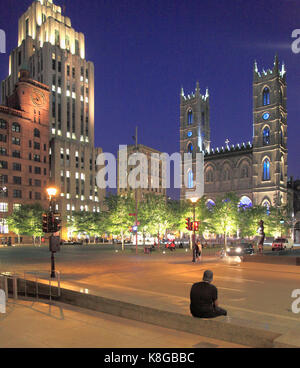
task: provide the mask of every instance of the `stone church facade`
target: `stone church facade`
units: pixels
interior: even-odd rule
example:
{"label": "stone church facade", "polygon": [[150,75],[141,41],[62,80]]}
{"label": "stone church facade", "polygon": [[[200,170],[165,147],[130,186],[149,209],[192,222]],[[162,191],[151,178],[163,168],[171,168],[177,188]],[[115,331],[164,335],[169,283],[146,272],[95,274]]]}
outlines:
{"label": "stone church facade", "polygon": [[193,169],[188,174],[187,186],[183,186],[181,190],[181,199],[188,198],[188,193],[192,190],[195,177],[196,154],[200,152],[204,153],[204,193],[208,200],[212,201],[228,192],[235,192],[245,204],[262,205],[268,206],[287,203],[287,142],[286,73],[284,65],[280,66],[276,55],[273,68],[259,72],[256,62],[254,66],[253,75],[253,141],[245,144],[229,145],[228,141],[223,148],[211,149],[209,109],[209,94],[207,89],[205,95],[201,95],[198,82],[195,92],[186,96],[182,88],[180,99],[180,147],[181,155],[186,153],[190,154],[193,162]]}

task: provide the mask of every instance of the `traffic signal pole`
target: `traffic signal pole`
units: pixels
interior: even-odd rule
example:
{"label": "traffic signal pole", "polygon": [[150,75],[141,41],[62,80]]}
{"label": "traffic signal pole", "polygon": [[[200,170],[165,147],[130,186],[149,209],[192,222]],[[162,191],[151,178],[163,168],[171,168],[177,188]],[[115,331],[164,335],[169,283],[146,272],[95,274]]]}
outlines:
{"label": "traffic signal pole", "polygon": [[196,251],[195,244],[196,246],[195,237],[195,203],[193,203],[193,257],[192,262],[195,263],[196,259]]}
{"label": "traffic signal pole", "polygon": [[48,189],[49,199],[49,212],[43,215],[43,231],[47,233],[51,233],[49,240],[49,249],[51,253],[51,271],[50,278],[56,278],[55,267],[55,261],[54,254],[60,250],[60,236],[55,236],[54,234],[60,232],[61,220],[61,215],[55,212],[55,200],[52,198],[55,197],[56,191],[55,189],[50,188]]}

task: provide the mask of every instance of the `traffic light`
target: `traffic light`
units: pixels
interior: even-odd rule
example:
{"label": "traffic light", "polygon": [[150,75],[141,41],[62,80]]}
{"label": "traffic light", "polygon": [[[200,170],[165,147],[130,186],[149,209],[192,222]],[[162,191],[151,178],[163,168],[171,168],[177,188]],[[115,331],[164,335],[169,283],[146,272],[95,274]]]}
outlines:
{"label": "traffic light", "polygon": [[186,221],[186,229],[190,231],[193,229],[193,224],[190,220],[190,218],[187,218]]}
{"label": "traffic light", "polygon": [[53,232],[55,233],[60,231],[61,229],[61,224],[62,220],[61,219],[60,214],[54,214],[54,227]]}
{"label": "traffic light", "polygon": [[199,230],[199,222],[197,221],[195,222],[194,223],[194,230],[197,231]]}
{"label": "traffic light", "polygon": [[61,229],[61,219],[60,214],[55,214],[52,212],[48,212],[50,213],[44,213],[43,215],[42,222],[43,232],[46,233],[55,233],[60,231]]}
{"label": "traffic light", "polygon": [[48,231],[49,233],[53,233],[54,231],[54,225],[55,227],[54,220],[54,215],[51,211],[49,214],[48,212]]}
{"label": "traffic light", "polygon": [[45,212],[42,216],[42,228],[44,233],[48,233],[48,214],[46,213]]}

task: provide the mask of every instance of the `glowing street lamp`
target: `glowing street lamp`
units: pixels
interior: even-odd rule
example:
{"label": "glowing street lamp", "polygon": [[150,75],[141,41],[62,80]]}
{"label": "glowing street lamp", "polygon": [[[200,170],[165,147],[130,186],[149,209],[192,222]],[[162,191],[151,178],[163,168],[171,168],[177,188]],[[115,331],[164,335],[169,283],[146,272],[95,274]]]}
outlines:
{"label": "glowing street lamp", "polygon": [[55,210],[54,208],[53,197],[54,199],[58,191],[55,187],[48,187],[46,190],[48,194],[49,200],[50,201],[49,208],[50,211],[54,211]]}
{"label": "glowing street lamp", "polygon": [[49,187],[48,189],[47,187],[47,192],[49,196],[50,201],[51,199],[51,198],[56,196],[57,192],[57,189],[54,187]]}

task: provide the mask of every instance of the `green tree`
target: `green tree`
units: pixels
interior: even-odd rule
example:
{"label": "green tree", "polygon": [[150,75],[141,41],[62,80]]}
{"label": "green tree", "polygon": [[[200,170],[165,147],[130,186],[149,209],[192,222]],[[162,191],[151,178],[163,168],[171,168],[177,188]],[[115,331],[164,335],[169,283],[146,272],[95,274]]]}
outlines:
{"label": "green tree", "polygon": [[150,193],[145,195],[144,199],[141,203],[139,209],[139,217],[142,227],[146,230],[152,235],[156,234],[159,242],[160,235],[165,233],[167,229],[169,224],[168,219],[169,214],[168,213],[168,208],[167,203],[165,197]]}
{"label": "green tree", "polygon": [[216,199],[215,204],[212,208],[212,215],[211,219],[216,233],[224,236],[225,246],[227,246],[227,237],[236,233],[239,228],[240,223],[239,212],[239,198],[233,193],[227,193],[224,198],[220,197]]}
{"label": "green tree", "polygon": [[72,228],[73,232],[77,235],[82,234],[90,236],[88,237],[93,237],[100,236],[105,230],[105,219],[106,213],[102,212],[100,213],[96,212],[78,211],[77,212],[73,212],[72,216],[68,222],[68,227]]}
{"label": "green tree", "polygon": [[133,218],[129,214],[135,212],[135,204],[130,193],[126,196],[114,195],[109,195],[105,200],[105,204],[108,210],[107,223],[107,229],[111,234],[120,235],[122,240],[122,250],[124,250],[124,236],[129,233],[129,229],[133,224]]}
{"label": "green tree", "polygon": [[42,238],[40,237],[43,235],[42,226],[42,215],[44,211],[41,205],[37,203],[38,204],[23,205],[18,209],[15,210],[7,219],[10,230],[11,230],[17,234],[19,239],[20,235],[28,236],[32,236],[34,244],[35,244],[36,237]]}

